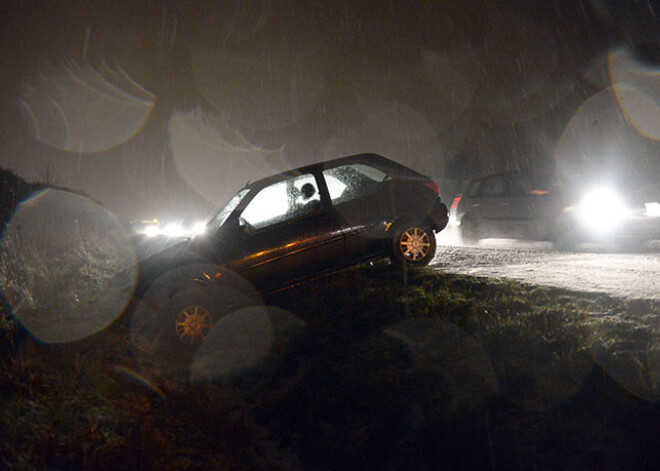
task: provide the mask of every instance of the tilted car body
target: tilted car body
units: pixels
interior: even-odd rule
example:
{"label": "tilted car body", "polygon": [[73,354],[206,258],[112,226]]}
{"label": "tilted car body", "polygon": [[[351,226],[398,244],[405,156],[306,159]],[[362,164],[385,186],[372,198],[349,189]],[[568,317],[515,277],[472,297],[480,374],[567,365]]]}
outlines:
{"label": "tilted car body", "polygon": [[660,238],[660,208],[658,191],[649,187],[625,192],[619,192],[607,186],[574,185],[569,188],[556,184],[551,178],[535,176],[524,172],[510,172],[492,175],[474,180],[467,184],[464,191],[455,198],[450,208],[450,220],[458,227],[464,242],[473,243],[485,238],[509,238],[553,241],[559,249],[573,249],[580,242],[606,242],[631,247],[639,247],[649,240]]}
{"label": "tilted car body", "polygon": [[[254,182],[239,191],[206,225],[206,232],[141,261],[137,295],[148,299],[153,312],[149,319],[140,321],[146,331],[156,325],[176,334],[180,341],[194,343],[204,337],[204,332],[189,333],[184,326],[208,329],[237,295],[242,299],[249,286],[262,293],[281,289],[306,279],[363,261],[389,256],[395,263],[422,267],[433,259],[436,247],[435,233],[444,229],[448,221],[448,209],[441,200],[438,188],[432,179],[397,163],[375,154],[361,154],[309,165]],[[203,315],[190,315],[192,305],[202,308]],[[191,287],[187,280],[197,280],[199,286]],[[172,299],[185,298],[174,305]]]}

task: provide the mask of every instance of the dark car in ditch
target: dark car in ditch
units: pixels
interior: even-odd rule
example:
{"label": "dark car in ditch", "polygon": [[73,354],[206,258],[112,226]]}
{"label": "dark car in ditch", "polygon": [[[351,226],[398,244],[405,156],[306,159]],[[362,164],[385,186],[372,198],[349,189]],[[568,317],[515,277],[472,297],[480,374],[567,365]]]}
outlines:
{"label": "dark car in ditch", "polygon": [[216,321],[226,313],[250,302],[250,298],[278,290],[350,265],[382,257],[389,257],[395,264],[409,267],[424,266],[433,259],[436,249],[435,234],[445,228],[448,221],[448,209],[441,199],[437,184],[431,178],[376,154],[360,154],[322,162],[275,175],[246,185],[208,222],[204,234],[187,240],[141,261],[139,282],[136,293],[139,304],[133,320],[132,333],[137,344],[153,358],[166,356],[173,362],[185,364]]}

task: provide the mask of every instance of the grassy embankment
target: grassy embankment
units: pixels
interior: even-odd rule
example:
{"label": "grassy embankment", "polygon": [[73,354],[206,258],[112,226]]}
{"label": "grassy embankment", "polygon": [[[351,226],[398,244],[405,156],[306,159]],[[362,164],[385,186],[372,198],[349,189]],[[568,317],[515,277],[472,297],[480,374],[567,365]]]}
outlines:
{"label": "grassy embankment", "polygon": [[624,301],[607,297],[422,271],[403,276],[385,263],[354,268],[268,300],[304,320],[308,328],[271,362],[213,383],[193,387],[145,378],[133,356],[127,332],[118,328],[66,345],[42,345],[28,337],[12,346],[13,321],[4,320],[0,336],[5,353],[0,366],[0,453],[3,467],[22,469],[126,468],[181,469],[386,469],[630,469],[650,468],[660,457],[655,445],[660,437],[660,411],[655,404],[660,376],[659,306],[645,301]]}

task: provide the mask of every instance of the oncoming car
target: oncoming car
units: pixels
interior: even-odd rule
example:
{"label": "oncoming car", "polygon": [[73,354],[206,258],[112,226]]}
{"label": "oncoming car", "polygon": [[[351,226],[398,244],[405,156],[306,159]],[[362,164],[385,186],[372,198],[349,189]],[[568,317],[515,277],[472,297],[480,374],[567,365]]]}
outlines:
{"label": "oncoming car", "polygon": [[[133,334],[146,352],[167,352],[170,357],[187,358],[223,314],[241,305],[255,294],[271,292],[349,265],[381,257],[389,257],[395,264],[413,267],[426,265],[433,259],[436,249],[435,233],[444,229],[448,221],[448,211],[433,180],[407,167],[375,154],[361,154],[309,165],[251,183],[236,193],[226,205],[208,221],[204,233],[140,261],[140,282],[135,293],[141,300],[133,324]],[[182,349],[177,355],[171,354],[173,348]]]}
{"label": "oncoming car", "polygon": [[552,241],[559,250],[574,250],[579,242],[601,242],[612,243],[619,247],[641,247],[646,241],[660,238],[660,200],[657,188],[647,187],[635,191],[621,192],[607,185],[581,186],[567,188],[557,184],[547,177],[540,177],[524,172],[512,172],[492,175],[469,182],[463,192],[455,197],[450,209],[450,221],[459,228],[464,243],[475,243],[484,238],[508,238]]}

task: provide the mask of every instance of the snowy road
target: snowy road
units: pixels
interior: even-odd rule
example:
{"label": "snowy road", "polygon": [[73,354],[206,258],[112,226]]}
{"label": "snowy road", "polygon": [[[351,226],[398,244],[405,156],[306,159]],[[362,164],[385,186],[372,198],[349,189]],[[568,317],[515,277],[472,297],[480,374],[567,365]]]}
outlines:
{"label": "snowy road", "polygon": [[553,251],[550,244],[492,240],[482,241],[479,246],[471,247],[458,245],[450,232],[438,235],[438,248],[436,257],[430,265],[446,272],[478,276],[511,279],[531,284],[564,288],[577,291],[605,293],[619,297],[660,300],[660,250],[655,246],[641,253],[615,253],[601,247],[585,247],[582,251],[574,253],[561,253]]}

